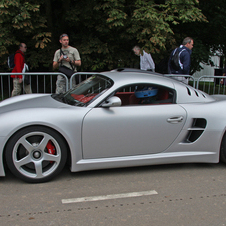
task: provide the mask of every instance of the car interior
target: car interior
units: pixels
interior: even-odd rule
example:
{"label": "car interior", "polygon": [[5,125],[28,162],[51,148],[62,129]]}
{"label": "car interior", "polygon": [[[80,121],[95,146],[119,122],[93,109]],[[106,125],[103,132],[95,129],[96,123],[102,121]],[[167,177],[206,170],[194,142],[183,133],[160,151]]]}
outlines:
{"label": "car interior", "polygon": [[[150,84],[138,84],[140,85],[135,85],[131,86],[123,87],[116,91],[114,95],[120,98],[122,102],[121,106],[135,105],[139,105],[162,104],[170,104],[175,103],[175,94],[174,90],[172,90],[166,87],[162,86],[158,86]],[[152,90],[157,90],[157,91],[156,95],[146,96],[145,94],[140,96],[136,95],[140,90],[141,94],[145,89]]]}

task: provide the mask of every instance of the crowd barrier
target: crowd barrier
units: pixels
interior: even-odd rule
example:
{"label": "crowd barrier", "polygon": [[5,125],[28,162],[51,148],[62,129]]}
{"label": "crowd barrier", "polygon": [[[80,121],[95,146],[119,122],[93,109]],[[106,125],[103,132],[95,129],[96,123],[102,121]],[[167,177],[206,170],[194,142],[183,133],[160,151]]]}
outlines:
{"label": "crowd barrier", "polygon": [[[66,80],[66,91],[73,86],[72,79],[73,77],[78,76],[78,81],[80,82],[84,80],[90,76],[95,73],[88,72],[84,73],[80,72],[78,73],[74,73],[70,79],[70,81],[67,77],[67,76],[62,73],[56,72],[39,72],[41,73],[34,72],[30,72],[28,73],[12,73],[15,75],[24,75],[22,76],[29,74],[30,76],[30,84],[32,89],[32,93],[55,93],[56,87],[57,75],[62,75]],[[10,76],[13,74],[11,73],[0,73],[0,89],[1,87],[0,94],[0,101],[7,98],[11,97],[11,95],[13,87],[13,80]],[[22,87],[24,87],[24,83],[22,83]],[[24,93],[24,89],[22,89],[22,93]]]}
{"label": "crowd barrier", "polygon": [[[198,78],[194,78],[193,76],[187,76],[185,77],[189,77],[189,85],[193,86],[193,87],[205,92],[206,93],[210,95],[214,95],[219,94],[226,95],[226,78],[223,76],[216,76],[204,75]],[[177,79],[181,77],[182,76],[178,75],[165,74],[165,76],[171,77]]]}
{"label": "crowd barrier", "polygon": [[215,94],[219,94],[226,95],[226,80],[224,76],[214,76],[204,75],[197,79],[196,84],[196,88],[201,90],[211,95]]}

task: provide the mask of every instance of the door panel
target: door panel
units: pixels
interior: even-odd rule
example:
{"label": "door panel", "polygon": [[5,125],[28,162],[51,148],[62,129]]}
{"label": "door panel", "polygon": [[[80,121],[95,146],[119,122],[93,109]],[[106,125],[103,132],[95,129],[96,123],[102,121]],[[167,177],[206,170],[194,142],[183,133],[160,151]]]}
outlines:
{"label": "door panel", "polygon": [[186,119],[186,113],[184,109],[175,104],[165,105],[130,106],[106,108],[95,108],[88,112],[84,119],[82,133],[83,155],[84,159],[128,156],[153,154],[162,152],[167,149],[179,134],[182,129]]}

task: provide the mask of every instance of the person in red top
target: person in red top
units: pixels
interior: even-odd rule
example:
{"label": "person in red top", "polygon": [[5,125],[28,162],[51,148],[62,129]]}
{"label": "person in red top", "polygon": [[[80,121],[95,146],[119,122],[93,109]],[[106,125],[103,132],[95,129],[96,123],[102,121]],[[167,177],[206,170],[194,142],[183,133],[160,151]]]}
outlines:
{"label": "person in red top", "polygon": [[[18,50],[15,52],[14,61],[15,66],[12,71],[12,73],[22,73],[25,65],[25,53],[27,49],[27,47],[25,43],[21,43]],[[12,97],[18,95],[20,95],[22,88],[23,85],[24,90],[27,94],[32,93],[30,84],[28,85],[24,83],[24,87],[23,84],[23,75],[11,75],[11,78],[13,78],[13,86]]]}

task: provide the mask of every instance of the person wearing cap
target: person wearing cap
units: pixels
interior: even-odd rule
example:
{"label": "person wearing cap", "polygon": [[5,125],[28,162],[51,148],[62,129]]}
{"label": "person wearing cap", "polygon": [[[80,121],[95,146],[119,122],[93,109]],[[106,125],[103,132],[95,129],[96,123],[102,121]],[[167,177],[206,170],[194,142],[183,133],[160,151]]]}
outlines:
{"label": "person wearing cap", "polygon": [[[71,69],[73,68],[75,72],[77,71],[77,67],[80,66],[81,66],[81,59],[79,53],[77,49],[71,46],[69,46],[69,36],[66,34],[62,34],[60,37],[59,41],[61,44],[61,49],[56,50],[53,60],[53,70],[57,69],[60,66],[64,66]],[[60,75],[57,76],[56,87],[56,94],[64,93],[66,90],[66,80],[64,76]],[[75,84],[75,76],[73,79],[73,83]]]}

